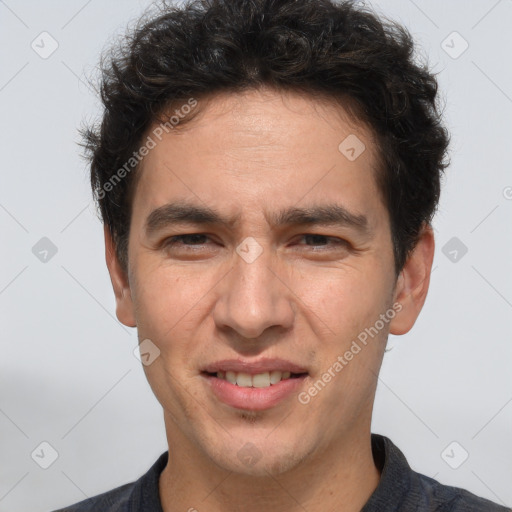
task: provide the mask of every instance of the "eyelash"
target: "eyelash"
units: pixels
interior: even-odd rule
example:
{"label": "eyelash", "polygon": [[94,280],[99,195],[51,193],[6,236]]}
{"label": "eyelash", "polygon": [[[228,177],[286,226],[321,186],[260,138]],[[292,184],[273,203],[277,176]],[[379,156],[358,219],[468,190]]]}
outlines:
{"label": "eyelash", "polygon": [[[201,233],[193,233],[189,234],[178,235],[170,237],[163,241],[164,247],[173,247],[188,237],[208,237],[208,235]],[[331,236],[312,233],[301,234],[301,238],[308,237],[318,237],[336,242],[332,245],[347,247],[349,244],[346,240],[336,237]],[[194,244],[190,245],[184,244],[180,244],[186,247],[198,247],[204,244]],[[322,244],[320,245],[323,247],[326,245]],[[309,247],[315,247],[314,245]],[[326,249],[321,249],[322,251]]]}

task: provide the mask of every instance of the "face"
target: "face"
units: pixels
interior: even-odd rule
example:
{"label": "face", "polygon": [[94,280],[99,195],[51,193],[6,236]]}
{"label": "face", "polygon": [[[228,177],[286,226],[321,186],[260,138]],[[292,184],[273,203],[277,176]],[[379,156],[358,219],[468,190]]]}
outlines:
{"label": "face", "polygon": [[149,382],[164,410],[168,439],[195,458],[235,472],[249,474],[281,473],[297,467],[304,460],[314,461],[369,433],[376,382],[389,329],[408,331],[420,309],[397,304],[414,286],[403,276],[396,280],[388,213],[376,185],[377,162],[375,144],[369,130],[349,118],[339,106],[293,93],[263,91],[218,95],[200,104],[200,114],[182,127],[165,134],[144,159],[134,197],[128,252],[129,272],[124,278],[110,252],[109,267],[116,291],[119,320],[137,328],[140,341],[148,339],[156,359],[144,368]]}

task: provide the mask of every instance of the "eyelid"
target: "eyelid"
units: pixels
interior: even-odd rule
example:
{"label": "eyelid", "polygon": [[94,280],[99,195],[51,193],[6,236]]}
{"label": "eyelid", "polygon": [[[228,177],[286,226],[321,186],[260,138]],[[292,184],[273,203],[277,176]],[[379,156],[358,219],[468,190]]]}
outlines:
{"label": "eyelid", "polygon": [[[165,246],[175,245],[177,243],[185,237],[194,236],[200,236],[205,237],[210,240],[212,240],[212,238],[209,234],[200,232],[185,233],[168,237],[163,240],[161,244]],[[312,237],[316,236],[324,238],[331,241],[336,245],[350,245],[350,242],[343,238],[331,235],[327,235],[320,233],[314,233],[306,232],[295,236],[301,238],[308,236]],[[204,244],[190,244],[192,245],[183,244],[187,247],[191,247],[200,246]],[[319,244],[321,246],[325,246],[329,244]],[[315,247],[315,245],[311,245],[310,247]]]}
{"label": "eyelid", "polygon": [[[173,235],[168,237],[163,240],[162,239],[161,245],[165,246],[169,245],[173,245],[181,240],[185,237],[198,236],[202,236],[211,239],[210,235],[209,235],[205,233],[198,232],[196,233],[185,233],[177,235]],[[194,247],[193,243],[190,247]],[[201,244],[196,244],[199,245],[203,245]]]}
{"label": "eyelid", "polygon": [[337,236],[331,235],[326,235],[318,233],[304,233],[299,235],[300,239],[307,236],[317,236],[322,237],[333,243],[328,244],[310,245],[312,246],[305,245],[308,247],[329,247],[329,245],[333,246],[337,246],[350,247],[351,245],[349,241],[343,238]]}

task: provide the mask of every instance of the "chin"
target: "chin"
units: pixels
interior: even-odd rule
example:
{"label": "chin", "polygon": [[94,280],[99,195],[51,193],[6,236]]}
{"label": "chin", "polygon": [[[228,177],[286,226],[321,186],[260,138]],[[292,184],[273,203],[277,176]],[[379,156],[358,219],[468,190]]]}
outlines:
{"label": "chin", "polygon": [[229,440],[229,446],[225,446],[221,453],[211,454],[213,461],[219,466],[226,470],[236,474],[257,477],[277,476],[292,470],[301,464],[307,455],[297,448],[301,447],[284,444],[277,436],[271,443],[264,434],[261,438],[254,436],[247,436],[245,440],[238,441],[234,439]]}

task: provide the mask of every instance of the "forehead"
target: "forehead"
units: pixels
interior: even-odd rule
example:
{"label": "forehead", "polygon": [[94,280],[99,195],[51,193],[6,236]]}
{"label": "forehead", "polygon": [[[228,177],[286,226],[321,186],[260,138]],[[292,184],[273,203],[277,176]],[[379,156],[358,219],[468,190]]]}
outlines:
{"label": "forehead", "polygon": [[[195,138],[210,134],[215,135],[215,145],[219,142],[235,144],[242,148],[243,141],[247,143],[246,149],[253,150],[271,145],[273,149],[301,142],[305,150],[311,151],[311,143],[316,144],[316,154],[324,147],[333,147],[329,135],[334,135],[335,141],[347,135],[354,134],[373,142],[373,131],[359,117],[359,109],[354,100],[347,98],[337,100],[322,93],[308,94],[297,91],[276,90],[266,87],[239,92],[223,92],[207,96],[196,101],[197,105],[190,113],[180,115],[180,111],[187,102],[182,100],[173,104],[152,127],[152,131],[171,117],[175,126],[171,133],[179,135],[193,130]],[[376,148],[373,144],[368,147],[370,153],[376,158]],[[321,138],[325,143],[317,146]],[[299,150],[297,144],[294,149]]]}
{"label": "forehead", "polygon": [[[133,208],[140,207],[146,212],[175,199],[186,198],[216,206],[217,210],[236,215],[245,208],[253,209],[265,202],[265,210],[305,202],[316,202],[321,198],[331,203],[340,200],[356,214],[360,213],[361,204],[369,200],[380,201],[375,179],[377,150],[372,131],[334,101],[298,93],[267,90],[253,90],[242,93],[222,93],[200,100],[188,119],[184,114],[182,124],[177,123],[172,130],[162,130],[162,123],[156,121],[146,135],[155,139],[156,145],[142,161]],[[174,114],[176,119],[180,116],[179,106],[160,116],[163,121]]]}

